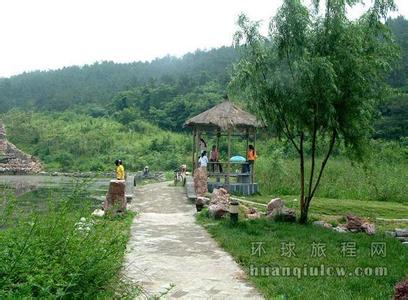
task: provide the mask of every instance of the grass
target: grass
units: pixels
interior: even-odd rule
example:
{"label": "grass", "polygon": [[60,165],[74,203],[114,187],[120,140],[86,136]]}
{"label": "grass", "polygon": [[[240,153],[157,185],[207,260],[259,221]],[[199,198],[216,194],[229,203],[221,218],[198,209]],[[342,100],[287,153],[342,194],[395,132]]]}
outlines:
{"label": "grass", "polygon": [[[218,242],[224,249],[230,253],[246,272],[250,281],[264,294],[267,299],[390,299],[393,294],[393,286],[407,275],[408,265],[408,249],[395,239],[387,237],[381,234],[370,236],[360,233],[354,234],[341,234],[317,226],[282,223],[263,219],[246,221],[242,220],[234,226],[226,219],[218,221],[209,218],[207,209],[198,214],[197,219]],[[313,266],[321,267],[338,267],[345,271],[344,275],[334,276],[307,276],[303,272]],[[377,256],[371,257],[371,242],[380,242],[386,244],[386,257]],[[357,249],[356,257],[343,257],[341,250],[344,242],[355,242]],[[296,256],[288,257],[282,256],[281,249],[282,243],[294,242]],[[311,250],[313,242],[323,244],[325,248],[325,257],[311,257]],[[374,276],[377,267],[386,267],[387,276]],[[289,266],[292,276],[282,276],[282,269]],[[372,276],[356,276],[354,271],[371,272]],[[260,242],[264,251],[258,253],[252,251],[254,246],[259,246]],[[268,277],[265,267],[269,267],[270,273]],[[281,269],[279,277],[275,272]]]}
{"label": "grass", "polygon": [[[121,216],[109,218],[93,218],[90,214],[95,203],[88,201],[75,191],[66,195],[59,192],[53,195],[60,198],[49,198],[46,202],[43,197],[51,197],[43,190],[26,194],[20,198],[15,199],[5,192],[0,200],[3,208],[0,213],[0,298],[114,298],[131,297],[137,293],[137,288],[122,278],[120,274],[122,267],[126,245],[130,235],[130,227],[135,213],[129,212]],[[42,204],[29,211],[22,209],[19,202],[24,202],[29,199]]]}
{"label": "grass", "polygon": [[[390,222],[376,219],[408,219],[408,205],[403,203],[376,201],[369,201],[346,199],[333,199],[317,197],[313,199],[310,209],[310,220],[324,220],[335,224],[343,222],[344,216],[350,213],[354,215],[361,216],[370,220],[375,223],[380,231],[394,229],[397,227],[408,227],[408,222]],[[297,214],[300,215],[298,197],[294,196],[283,196],[282,199],[284,200],[287,207],[295,209]],[[274,196],[258,195],[254,196],[246,197],[240,197],[240,198],[262,204],[267,204]]]}

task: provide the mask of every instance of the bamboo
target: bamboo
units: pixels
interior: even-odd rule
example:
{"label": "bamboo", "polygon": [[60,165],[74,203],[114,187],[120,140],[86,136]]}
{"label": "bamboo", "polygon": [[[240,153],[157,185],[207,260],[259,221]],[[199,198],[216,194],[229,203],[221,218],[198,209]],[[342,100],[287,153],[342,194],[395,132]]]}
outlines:
{"label": "bamboo", "polygon": [[196,163],[195,155],[196,143],[196,131],[197,130],[193,129],[193,135],[192,152],[192,173],[194,176],[194,172]]}

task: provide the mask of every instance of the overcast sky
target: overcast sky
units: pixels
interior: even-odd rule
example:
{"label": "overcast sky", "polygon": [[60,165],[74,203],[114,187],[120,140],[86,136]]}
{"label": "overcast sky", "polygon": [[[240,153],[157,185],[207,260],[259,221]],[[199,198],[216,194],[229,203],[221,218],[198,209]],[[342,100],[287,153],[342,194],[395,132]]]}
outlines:
{"label": "overcast sky", "polygon": [[[208,49],[232,44],[232,36],[236,29],[236,20],[239,13],[244,12],[252,19],[267,22],[281,4],[280,0],[145,0],[0,0],[0,27],[1,33],[0,56],[0,77],[6,77],[26,71],[56,69],[64,66],[90,64],[97,61],[110,60],[117,62],[126,62],[151,60],[168,54],[178,56],[197,49]],[[408,18],[408,0],[397,0],[400,14]],[[353,14],[357,14],[361,11],[357,9]]]}

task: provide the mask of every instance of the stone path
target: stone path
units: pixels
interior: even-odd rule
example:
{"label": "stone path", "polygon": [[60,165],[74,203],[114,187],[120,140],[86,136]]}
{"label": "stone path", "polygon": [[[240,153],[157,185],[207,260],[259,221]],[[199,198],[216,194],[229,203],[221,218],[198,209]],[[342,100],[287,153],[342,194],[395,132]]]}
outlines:
{"label": "stone path", "polygon": [[128,250],[125,261],[126,271],[126,276],[140,284],[145,291],[141,299],[147,299],[165,292],[170,289],[162,298],[169,299],[264,299],[245,279],[245,274],[229,254],[222,250],[203,228],[194,221],[195,206],[188,200],[183,187],[171,187],[168,182],[137,187],[132,207],[141,214],[135,218],[132,227],[132,235],[128,245]]}

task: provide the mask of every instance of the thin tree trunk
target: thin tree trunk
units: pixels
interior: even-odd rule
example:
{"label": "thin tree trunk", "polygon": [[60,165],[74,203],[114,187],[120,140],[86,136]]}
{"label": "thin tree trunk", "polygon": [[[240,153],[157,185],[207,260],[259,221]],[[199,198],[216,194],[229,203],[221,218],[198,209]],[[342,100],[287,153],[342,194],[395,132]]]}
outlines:
{"label": "thin tree trunk", "polygon": [[303,224],[307,222],[307,207],[305,201],[305,189],[304,162],[304,151],[303,147],[304,141],[304,135],[302,131],[300,138],[300,146],[299,150],[300,158],[300,174],[301,180],[300,185],[301,189],[300,202],[301,210],[301,214],[299,222]]}

